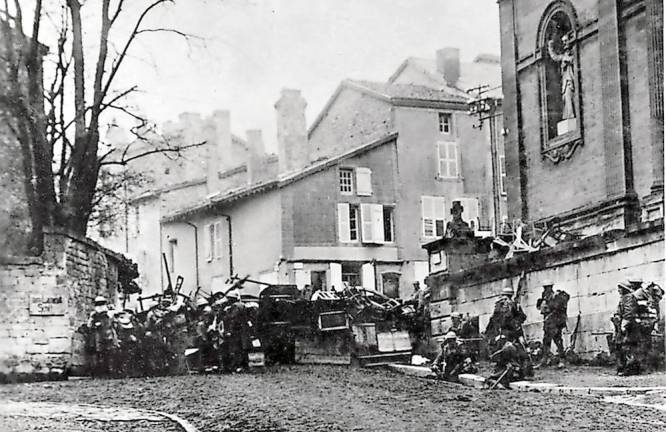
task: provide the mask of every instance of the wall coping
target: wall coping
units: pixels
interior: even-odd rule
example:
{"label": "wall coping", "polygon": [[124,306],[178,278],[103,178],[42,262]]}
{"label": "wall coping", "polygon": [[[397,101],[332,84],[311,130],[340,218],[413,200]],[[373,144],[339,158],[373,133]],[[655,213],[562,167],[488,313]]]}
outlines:
{"label": "wall coping", "polygon": [[61,236],[85,245],[91,248],[103,253],[108,257],[113,259],[117,262],[121,262],[125,257],[120,253],[114,251],[103,246],[91,239],[86,237],[82,237],[62,230],[54,229],[44,230],[44,231],[45,235]]}
{"label": "wall coping", "polygon": [[[655,234],[654,238],[642,242],[642,245],[664,240],[664,220],[658,221],[636,224],[626,231],[620,230],[587,237],[579,240],[564,242],[552,247],[529,253],[517,255],[511,258],[488,262],[471,268],[453,273],[449,273],[445,270],[434,273],[427,277],[430,286],[437,280],[443,279],[459,285],[468,286],[517,276],[524,272],[532,272],[579,261],[606,254],[613,254],[625,249],[630,249],[639,245],[631,244],[631,240],[637,237]],[[609,249],[608,245],[626,240],[626,244],[617,246]]]}

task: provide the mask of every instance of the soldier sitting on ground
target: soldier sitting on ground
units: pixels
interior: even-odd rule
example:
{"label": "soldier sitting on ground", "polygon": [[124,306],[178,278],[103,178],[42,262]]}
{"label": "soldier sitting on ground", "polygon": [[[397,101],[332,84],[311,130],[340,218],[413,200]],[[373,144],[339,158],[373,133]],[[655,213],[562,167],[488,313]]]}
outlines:
{"label": "soldier sitting on ground", "polygon": [[458,380],[458,375],[464,373],[475,373],[477,370],[472,357],[462,342],[458,341],[456,334],[452,332],[447,332],[441,345],[441,351],[433,362],[432,371],[436,373],[438,378],[454,382]]}
{"label": "soldier sitting on ground", "polygon": [[496,338],[495,346],[501,347],[490,355],[490,360],[496,363],[493,374],[486,380],[486,384],[493,387],[500,383],[504,388],[509,388],[509,383],[515,381],[521,380],[528,376],[532,376],[531,364],[528,354],[519,343],[511,342],[505,335],[501,335]]}
{"label": "soldier sitting on ground", "polygon": [[559,290],[553,292],[553,283],[549,280],[543,281],[543,292],[541,297],[537,301],[536,307],[538,308],[543,316],[543,364],[546,365],[550,364],[550,351],[551,343],[554,342],[557,348],[558,367],[564,367],[564,347],[562,337],[562,330],[566,327],[567,321],[567,305],[570,297],[566,292]]}

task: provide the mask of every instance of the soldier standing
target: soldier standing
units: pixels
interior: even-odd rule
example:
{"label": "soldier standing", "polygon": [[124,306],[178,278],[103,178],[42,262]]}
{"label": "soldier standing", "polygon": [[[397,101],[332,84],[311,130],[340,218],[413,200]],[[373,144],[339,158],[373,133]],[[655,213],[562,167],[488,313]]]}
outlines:
{"label": "soldier standing", "polygon": [[633,375],[640,373],[640,364],[637,357],[638,351],[638,343],[640,339],[636,318],[638,307],[637,299],[633,294],[631,285],[626,282],[620,282],[618,285],[618,291],[620,295],[620,299],[617,310],[612,319],[615,326],[615,337],[617,370],[619,375]]}
{"label": "soldier standing", "polygon": [[230,372],[240,372],[248,367],[249,361],[249,350],[251,346],[251,342],[249,336],[249,327],[248,323],[249,319],[245,306],[241,300],[240,294],[237,290],[233,290],[228,296],[231,300],[231,304],[224,309],[223,323],[224,327],[223,346],[223,363],[225,371]]}
{"label": "soldier standing", "polygon": [[486,337],[494,338],[497,335],[504,335],[508,341],[515,342],[523,337],[522,325],[526,319],[526,316],[520,305],[513,299],[514,292],[510,285],[507,283],[502,290],[501,296],[496,301],[493,313],[486,329]]}
{"label": "soldier standing", "polygon": [[553,283],[549,280],[543,281],[543,292],[541,297],[537,301],[537,306],[544,318],[543,323],[543,357],[547,365],[550,361],[550,353],[551,343],[554,342],[557,348],[558,367],[564,367],[564,347],[562,337],[562,329],[566,327],[567,311],[567,306],[570,296],[565,292],[558,289],[556,294],[553,290]]}
{"label": "soldier standing", "polygon": [[90,330],[89,336],[93,338],[94,351],[93,358],[93,364],[91,370],[93,376],[104,376],[113,372],[113,368],[115,352],[118,347],[118,339],[113,324],[113,313],[109,310],[106,297],[98,296],[94,299],[94,310],[90,313],[87,325]]}
{"label": "soldier standing", "polygon": [[638,358],[641,366],[647,366],[650,362],[650,356],[652,349],[652,333],[658,321],[659,313],[659,303],[663,295],[663,291],[659,286],[653,283],[644,285],[641,276],[631,276],[627,280],[634,290],[632,294],[636,299],[637,303],[636,323],[638,342],[637,340]]}

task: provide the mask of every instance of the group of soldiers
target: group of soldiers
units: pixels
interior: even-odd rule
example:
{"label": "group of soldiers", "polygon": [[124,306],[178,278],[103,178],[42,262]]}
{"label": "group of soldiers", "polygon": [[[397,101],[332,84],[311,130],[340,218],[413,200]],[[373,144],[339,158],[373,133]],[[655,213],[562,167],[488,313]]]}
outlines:
{"label": "group of soldiers", "polygon": [[611,319],[614,326],[614,334],[610,340],[610,344],[614,351],[618,375],[633,375],[638,374],[649,366],[651,362],[650,356],[652,351],[652,335],[659,318],[659,304],[664,295],[664,290],[658,285],[652,282],[645,284],[640,276],[631,276],[617,284],[620,299],[617,310]]}
{"label": "group of soldiers", "polygon": [[[574,348],[574,335],[569,347],[565,349],[562,336],[563,329],[567,327],[567,309],[570,295],[562,290],[555,290],[552,281],[546,280],[542,282],[543,291],[535,306],[543,317],[543,338],[541,342],[526,343],[523,327],[527,317],[517,299],[517,294],[510,285],[506,284],[495,303],[492,315],[483,334],[489,354],[490,359],[494,364],[494,371],[487,381],[488,385],[494,387],[500,384],[506,387],[512,381],[520,380],[533,375],[533,369],[556,364],[558,368],[564,367],[564,361]],[[611,349],[615,354],[619,375],[638,374],[648,366],[652,349],[652,335],[659,318],[659,303],[664,295],[664,290],[654,282],[646,283],[639,277],[632,276],[618,284],[620,299],[617,311],[611,320],[616,328],[614,334],[609,340]],[[468,334],[461,337],[462,326],[460,314],[453,312],[452,317],[452,326],[446,334],[432,368],[440,378],[455,381],[460,373],[474,373],[476,360],[479,350],[472,347]],[[555,354],[550,353],[553,342],[557,350]]]}
{"label": "group of soldiers", "polygon": [[157,303],[146,312],[136,313],[130,309],[114,310],[105,297],[99,296],[94,299],[94,307],[86,324],[79,329],[86,336],[86,351],[90,358],[90,372],[93,377],[116,376],[147,376],[186,372],[191,369],[237,372],[248,367],[248,354],[255,338],[253,323],[256,308],[244,304],[237,289],[225,294],[219,293],[206,298],[199,298],[195,303],[185,296],[169,293],[159,296]]}

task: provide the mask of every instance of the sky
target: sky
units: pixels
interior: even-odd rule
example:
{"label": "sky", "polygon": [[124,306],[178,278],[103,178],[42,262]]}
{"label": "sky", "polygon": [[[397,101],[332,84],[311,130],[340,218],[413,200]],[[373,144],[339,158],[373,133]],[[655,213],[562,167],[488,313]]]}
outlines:
{"label": "sky", "polygon": [[[179,0],[151,15],[147,25],[174,28],[199,37],[188,42],[174,34],[150,33],[141,35],[119,74],[118,86],[138,84],[142,92],[134,96],[132,103],[151,119],[159,124],[167,120],[176,120],[180,112],[200,112],[204,117],[217,109],[227,109],[231,111],[232,132],[243,137],[247,129],[262,129],[268,150],[275,151],[275,104],[282,88],[299,88],[309,104],[305,115],[309,126],[342,79],[349,78],[385,81],[408,56],[433,58],[437,49],[447,46],[460,47],[462,61],[470,61],[479,53],[499,54],[499,18],[496,0]],[[129,21],[118,24],[112,36],[118,44],[125,36]],[[94,43],[95,31],[83,35]],[[132,9],[125,12],[130,18]]]}

